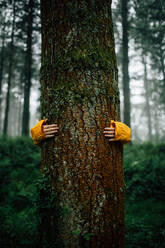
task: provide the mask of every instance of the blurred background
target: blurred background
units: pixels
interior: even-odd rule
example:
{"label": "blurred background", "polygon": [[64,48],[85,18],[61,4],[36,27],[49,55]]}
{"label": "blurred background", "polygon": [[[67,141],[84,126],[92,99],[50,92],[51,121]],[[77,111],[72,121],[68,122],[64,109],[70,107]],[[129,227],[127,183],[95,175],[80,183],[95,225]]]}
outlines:
{"label": "blurred background", "polygon": [[[113,0],[112,7],[119,78],[121,110],[121,120],[131,127],[133,144],[125,146],[124,153],[124,168],[126,189],[126,248],[151,248],[165,248],[165,169],[165,144],[164,140],[165,136],[165,20],[165,0]],[[1,183],[0,190],[0,248],[38,247],[40,216],[44,208],[48,212],[50,207],[48,196],[47,202],[43,202],[40,195],[46,179],[40,173],[40,149],[34,146],[30,137],[30,128],[35,125],[40,117],[40,85],[41,35],[40,10],[39,0],[0,0],[0,136],[0,179]],[[41,247],[51,247],[45,243]]]}

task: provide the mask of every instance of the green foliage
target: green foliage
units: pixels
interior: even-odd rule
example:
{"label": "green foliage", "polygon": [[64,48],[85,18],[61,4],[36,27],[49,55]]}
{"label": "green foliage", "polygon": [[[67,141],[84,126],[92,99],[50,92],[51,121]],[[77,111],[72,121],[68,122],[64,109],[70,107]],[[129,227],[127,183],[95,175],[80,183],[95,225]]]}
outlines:
{"label": "green foliage", "polygon": [[164,171],[165,165],[164,155],[165,151],[165,145],[163,144],[154,145],[150,143],[145,144],[129,146],[125,149],[125,170],[124,168],[125,173],[125,177],[127,192],[134,199],[141,199],[152,198],[161,200],[165,199],[165,192],[163,189],[165,185],[165,169]]}
{"label": "green foliage", "polygon": [[150,143],[138,145],[127,145],[124,152],[124,166],[126,189],[126,240],[127,248],[138,248],[142,247],[151,248],[158,248],[163,247],[165,240],[165,215],[164,202],[165,196],[164,192],[165,182],[165,173],[164,169],[165,163],[164,157],[165,149],[165,144],[154,145]]}
{"label": "green foliage", "polygon": [[76,229],[71,232],[75,235],[80,235],[81,233],[82,232],[78,229]]}
{"label": "green foliage", "polygon": [[[38,148],[33,145],[32,141],[28,138],[6,139],[0,138],[0,179],[1,183],[0,194],[1,194],[0,203],[0,247],[23,247],[27,246],[34,247],[35,240],[37,235],[36,230],[38,221],[36,215],[35,198],[36,200],[37,193],[35,184],[37,179],[40,175],[39,169],[40,165],[40,153]],[[32,245],[32,239],[34,243]]]}
{"label": "green foliage", "polygon": [[147,199],[144,201],[140,201],[136,200],[132,201],[127,196],[126,207],[126,238],[127,248],[139,248],[143,247],[148,248],[158,248],[163,247],[165,239],[165,223],[164,219],[165,215],[164,201],[156,201],[152,199]]}
{"label": "green foliage", "polygon": [[84,235],[84,239],[88,241],[89,241],[94,234],[92,233],[88,233]]}

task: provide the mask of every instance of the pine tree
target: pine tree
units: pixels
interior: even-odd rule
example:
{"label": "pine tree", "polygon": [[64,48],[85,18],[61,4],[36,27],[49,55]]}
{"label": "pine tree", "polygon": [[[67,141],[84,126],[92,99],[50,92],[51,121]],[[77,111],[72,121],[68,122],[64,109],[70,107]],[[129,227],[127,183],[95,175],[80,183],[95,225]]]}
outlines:
{"label": "pine tree", "polygon": [[165,103],[165,50],[164,46],[165,32],[164,33],[165,25],[165,1],[161,0],[155,1],[157,0],[148,0],[144,1],[140,0],[134,0],[134,6],[135,14],[132,27],[134,39],[135,43],[145,51],[151,60],[152,70],[154,70],[157,75],[159,92],[157,93],[160,95],[159,99],[159,103]]}
{"label": "pine tree", "polygon": [[29,2],[27,8],[28,13],[27,18],[27,34],[26,47],[25,66],[25,75],[24,80],[25,78],[24,91],[24,103],[23,107],[22,126],[22,135],[24,135],[28,136],[29,134],[29,130],[30,112],[30,93],[32,77],[32,57],[33,51],[32,53],[33,37],[33,31],[34,13],[35,1],[33,0],[29,0]]}
{"label": "pine tree", "polygon": [[128,1],[126,0],[121,0],[122,12],[122,79],[124,98],[124,121],[129,127],[131,123],[130,122],[130,93],[129,80],[130,82],[129,73],[129,60],[128,49],[129,37],[128,18]]}
{"label": "pine tree", "polygon": [[[111,1],[106,0],[100,1],[96,0],[92,1],[86,0],[82,1],[64,0],[59,1],[41,0],[42,35],[42,58],[41,77],[42,97],[41,102],[42,118],[48,118],[50,124],[57,122],[60,130],[58,135],[53,139],[45,141],[42,148],[42,162],[43,174],[46,169],[50,178],[51,189],[53,196],[45,214],[43,209],[40,229],[41,233],[41,238],[57,247],[69,248],[88,247],[94,248],[98,247],[105,248],[113,247],[120,248],[124,247],[124,189],[122,159],[122,146],[119,142],[111,143],[105,139],[103,132],[105,127],[110,125],[110,119],[119,120],[119,93],[117,79],[117,71],[111,10]],[[48,196],[46,193],[42,200],[43,204],[48,202]]]}
{"label": "pine tree", "polygon": [[16,1],[14,0],[12,4],[13,9],[13,13],[12,28],[11,35],[10,40],[11,38],[10,44],[10,48],[9,61],[8,72],[7,89],[6,102],[5,109],[5,113],[3,129],[3,135],[7,135],[8,125],[9,112],[10,104],[10,97],[11,83],[13,68],[11,67],[13,67],[14,49],[14,40],[15,26],[16,8]]}

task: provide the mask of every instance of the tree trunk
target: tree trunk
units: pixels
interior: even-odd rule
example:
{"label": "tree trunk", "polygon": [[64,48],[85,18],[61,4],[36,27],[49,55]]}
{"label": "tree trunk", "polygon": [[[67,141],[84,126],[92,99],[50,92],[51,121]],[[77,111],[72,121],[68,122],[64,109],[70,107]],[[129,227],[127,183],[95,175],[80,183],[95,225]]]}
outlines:
{"label": "tree trunk", "polygon": [[152,133],[151,118],[151,111],[149,99],[149,88],[147,74],[147,66],[145,58],[145,55],[142,54],[142,61],[144,68],[144,85],[145,93],[146,109],[147,118],[148,128],[148,140],[151,141],[152,141]]}
{"label": "tree trunk", "polygon": [[161,138],[160,134],[160,130],[161,130],[159,121],[160,117],[159,113],[158,112],[157,106],[155,106],[154,109],[154,130],[155,128],[154,142],[156,143],[160,142],[160,136]]}
{"label": "tree trunk", "polygon": [[22,120],[22,135],[28,136],[29,134],[29,128],[30,114],[29,110],[30,106],[30,93],[32,74],[32,39],[33,29],[33,25],[34,13],[33,15],[34,9],[34,0],[29,0],[29,12],[28,16],[27,33],[27,46],[25,60],[25,76],[24,95],[23,113]]}
{"label": "tree trunk", "polygon": [[15,25],[15,11],[16,13],[15,6],[15,0],[14,0],[13,5],[13,20],[12,24],[11,41],[10,46],[9,63],[8,73],[7,90],[6,100],[5,113],[4,122],[3,131],[3,135],[7,135],[8,125],[9,110],[10,104],[10,92],[11,86],[12,70],[13,63],[14,51],[14,41]]}
{"label": "tree trunk", "polygon": [[0,132],[1,134],[2,125],[1,127],[2,123],[2,119],[1,121],[2,115],[2,105],[1,107],[2,103],[2,88],[3,74],[4,66],[5,56],[4,52],[5,44],[5,29],[6,25],[4,23],[2,33],[2,44],[0,60]]}
{"label": "tree trunk", "polygon": [[[160,55],[161,69],[163,77],[163,85],[164,91],[162,92],[165,92],[165,70],[164,57],[164,52],[161,46],[160,51]],[[165,93],[163,95],[164,103],[165,105]]]}
{"label": "tree trunk", "polygon": [[22,118],[22,114],[21,116],[22,112],[22,104],[21,99],[18,104],[18,111],[19,109],[18,118],[18,127],[17,128],[18,136],[21,136],[21,132],[22,128],[21,130]]}
{"label": "tree trunk", "polygon": [[128,46],[128,1],[126,0],[121,0],[122,6],[122,80],[123,84],[124,102],[124,122],[129,126],[131,125],[130,114],[130,95],[129,80],[130,82],[129,73],[129,65]]}
{"label": "tree trunk", "polygon": [[[42,35],[42,56],[41,79],[42,94],[41,98],[42,118],[48,118],[49,123],[59,123],[59,133],[55,138],[44,141],[42,148],[42,171],[48,170],[51,180],[52,193],[54,197],[45,214],[43,209],[40,230],[42,229],[41,238],[57,247],[70,248],[95,248],[124,247],[124,186],[123,175],[122,146],[120,142],[108,143],[103,134],[104,128],[109,127],[111,119],[119,120],[119,93],[117,81],[117,72],[112,19],[111,14],[111,1],[106,0],[100,1],[96,0],[92,1],[64,0],[59,1],[41,0]],[[42,200],[43,205],[48,203],[48,197],[46,193]]]}

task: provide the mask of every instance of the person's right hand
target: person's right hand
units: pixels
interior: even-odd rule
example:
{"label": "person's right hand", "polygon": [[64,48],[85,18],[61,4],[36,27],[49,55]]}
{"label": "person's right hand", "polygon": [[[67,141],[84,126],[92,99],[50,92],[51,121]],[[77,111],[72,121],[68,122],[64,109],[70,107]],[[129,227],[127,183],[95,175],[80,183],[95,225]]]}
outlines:
{"label": "person's right hand", "polygon": [[112,127],[105,127],[104,132],[103,132],[105,137],[110,139],[108,140],[110,141],[115,141],[115,128],[114,127],[110,128]]}
{"label": "person's right hand", "polygon": [[55,133],[57,133],[59,128],[57,124],[50,124],[49,126],[48,122],[48,118],[47,120],[46,118],[42,126],[42,130],[45,136],[45,138],[49,138],[54,137]]}

